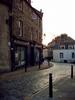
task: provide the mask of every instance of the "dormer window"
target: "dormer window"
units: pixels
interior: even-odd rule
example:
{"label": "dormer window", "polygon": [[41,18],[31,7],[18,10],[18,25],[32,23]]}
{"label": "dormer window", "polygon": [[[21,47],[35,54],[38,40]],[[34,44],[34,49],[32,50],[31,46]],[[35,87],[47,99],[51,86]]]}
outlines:
{"label": "dormer window", "polygon": [[30,5],[31,5],[31,0],[27,0]]}
{"label": "dormer window", "polygon": [[37,16],[35,12],[32,12],[32,20],[36,20],[37,18]]}

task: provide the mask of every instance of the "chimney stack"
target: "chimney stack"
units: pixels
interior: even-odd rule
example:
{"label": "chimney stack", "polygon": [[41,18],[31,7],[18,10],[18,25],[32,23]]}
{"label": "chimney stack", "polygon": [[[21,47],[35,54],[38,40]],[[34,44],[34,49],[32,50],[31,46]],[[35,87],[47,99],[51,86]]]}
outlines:
{"label": "chimney stack", "polygon": [[27,0],[30,5],[31,5],[31,0]]}

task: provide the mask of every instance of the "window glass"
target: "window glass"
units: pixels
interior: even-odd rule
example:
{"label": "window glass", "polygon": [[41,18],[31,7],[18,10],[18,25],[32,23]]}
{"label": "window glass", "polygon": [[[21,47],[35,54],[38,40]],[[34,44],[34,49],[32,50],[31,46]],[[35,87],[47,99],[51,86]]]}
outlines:
{"label": "window glass", "polygon": [[21,48],[17,47],[15,53],[15,61],[16,65],[19,65],[20,61],[20,49]]}
{"label": "window glass", "polygon": [[15,54],[15,64],[18,66],[26,64],[25,63],[25,48],[23,47],[16,47]]}
{"label": "window glass", "polygon": [[23,10],[23,2],[24,1],[20,0],[19,4],[19,8],[22,12]]}
{"label": "window glass", "polygon": [[63,58],[63,53],[60,53],[60,58]]}
{"label": "window glass", "polygon": [[18,25],[19,31],[19,36],[23,36],[23,23],[20,19],[20,21],[18,21]]}
{"label": "window glass", "polygon": [[35,12],[32,12],[32,20],[37,20],[37,16]]}
{"label": "window glass", "polygon": [[21,64],[24,64],[25,63],[24,59],[25,61],[25,53],[24,48],[21,48],[21,58],[20,56],[21,60]]}
{"label": "window glass", "polygon": [[74,58],[75,56],[74,51],[72,54],[72,58]]}

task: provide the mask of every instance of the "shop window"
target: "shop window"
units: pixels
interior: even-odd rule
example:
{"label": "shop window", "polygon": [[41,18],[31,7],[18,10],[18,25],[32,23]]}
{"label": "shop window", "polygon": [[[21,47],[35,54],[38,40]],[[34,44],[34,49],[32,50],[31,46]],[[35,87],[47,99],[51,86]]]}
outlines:
{"label": "shop window", "polygon": [[25,63],[25,48],[23,47],[16,47],[15,54],[15,64],[18,66],[26,64]]}
{"label": "shop window", "polygon": [[21,58],[20,56],[21,64],[24,64],[25,63],[24,59],[25,61],[25,53],[24,48],[21,48],[21,56],[20,54]]}

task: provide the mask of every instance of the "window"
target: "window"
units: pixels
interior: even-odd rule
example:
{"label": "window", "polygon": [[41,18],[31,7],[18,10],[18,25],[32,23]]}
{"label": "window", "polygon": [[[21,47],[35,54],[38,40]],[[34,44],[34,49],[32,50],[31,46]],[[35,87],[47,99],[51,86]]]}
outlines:
{"label": "window", "polygon": [[68,48],[70,49],[74,49],[74,46],[73,45],[69,45]]}
{"label": "window", "polygon": [[32,12],[32,20],[37,20],[37,16],[35,12]]}
{"label": "window", "polygon": [[73,51],[72,54],[72,58],[75,58],[75,55]]}
{"label": "window", "polygon": [[19,36],[23,36],[23,23],[20,19],[20,21],[18,21],[18,25],[19,31]]}
{"label": "window", "polygon": [[64,55],[62,54],[64,53],[60,53],[60,58],[63,58]]}
{"label": "window", "polygon": [[24,1],[20,0],[19,4],[19,8],[22,12],[23,10],[23,2]]}
{"label": "window", "polygon": [[16,66],[24,65],[25,63],[25,48],[23,47],[16,47],[15,54],[15,62]]}

